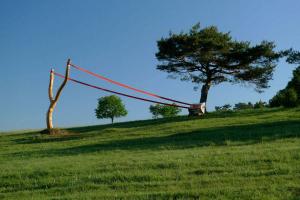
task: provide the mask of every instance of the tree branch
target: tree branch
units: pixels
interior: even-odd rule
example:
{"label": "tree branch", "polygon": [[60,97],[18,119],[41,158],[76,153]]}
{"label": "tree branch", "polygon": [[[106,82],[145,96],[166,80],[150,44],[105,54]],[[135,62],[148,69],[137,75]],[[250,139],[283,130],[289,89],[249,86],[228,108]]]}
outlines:
{"label": "tree branch", "polygon": [[69,59],[68,59],[66,68],[65,77],[64,81],[63,82],[59,88],[57,92],[56,96],[54,100],[54,102],[57,102],[60,96],[63,89],[67,82],[69,78],[69,73],[71,60]]}
{"label": "tree branch", "polygon": [[51,104],[53,101],[53,90],[54,76],[54,69],[51,69],[50,74],[50,78],[48,92],[49,100]]}

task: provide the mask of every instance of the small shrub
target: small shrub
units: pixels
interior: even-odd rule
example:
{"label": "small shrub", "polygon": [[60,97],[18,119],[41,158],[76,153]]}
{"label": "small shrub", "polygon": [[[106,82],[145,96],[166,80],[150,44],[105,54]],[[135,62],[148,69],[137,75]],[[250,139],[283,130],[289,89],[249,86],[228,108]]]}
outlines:
{"label": "small shrub", "polygon": [[178,107],[165,105],[155,104],[150,106],[149,109],[153,116],[153,118],[158,118],[160,116],[164,118],[167,117],[173,117],[178,115],[181,111],[182,110]]}
{"label": "small shrub", "polygon": [[254,109],[259,109],[267,107],[267,103],[260,100],[261,101],[256,102],[254,105]]}
{"label": "small shrub", "polygon": [[226,104],[222,106],[215,106],[215,110],[218,111],[227,111],[231,110],[231,106],[232,107],[230,104]]}
{"label": "small shrub", "polygon": [[240,102],[240,103],[235,104],[234,108],[232,109],[237,110],[252,109],[254,108],[253,104],[251,102],[245,103]]}

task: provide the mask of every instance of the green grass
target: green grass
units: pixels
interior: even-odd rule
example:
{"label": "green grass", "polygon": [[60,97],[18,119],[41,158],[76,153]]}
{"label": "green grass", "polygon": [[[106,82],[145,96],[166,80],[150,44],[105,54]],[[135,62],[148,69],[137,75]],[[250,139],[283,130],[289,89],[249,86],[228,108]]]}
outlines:
{"label": "green grass", "polygon": [[53,136],[41,135],[36,132],[25,132],[0,134],[0,199],[202,199],[272,199],[293,200],[300,199],[300,109],[280,109],[282,108],[224,113],[211,113],[201,118],[176,117],[171,119],[149,120],[106,125],[74,128],[68,130],[74,134],[61,136]]}

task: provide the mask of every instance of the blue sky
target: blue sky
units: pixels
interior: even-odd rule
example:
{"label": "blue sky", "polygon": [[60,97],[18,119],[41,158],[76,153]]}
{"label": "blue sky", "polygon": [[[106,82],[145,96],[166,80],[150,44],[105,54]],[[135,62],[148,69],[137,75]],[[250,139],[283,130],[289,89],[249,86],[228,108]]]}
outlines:
{"label": "blue sky", "polygon": [[[300,14],[300,0],[277,0],[269,1],[253,0],[249,1],[235,0],[220,1],[216,0],[153,0],[149,1],[131,0],[88,0],[84,1],[74,0],[47,0],[43,1],[33,0],[22,1],[12,0],[0,0],[0,67],[1,71],[0,86],[1,93],[0,104],[0,131],[23,129],[41,128],[45,127],[45,114],[49,103],[47,93],[50,67],[54,67],[57,72],[63,72],[67,58],[71,58],[74,63],[111,78],[158,94],[188,102],[199,102],[200,91],[193,91],[193,84],[177,80],[167,79],[167,74],[156,70],[157,61],[155,55],[157,50],[156,41],[170,32],[187,31],[195,23],[200,22],[202,26],[216,25],[220,30],[226,32],[230,31],[234,39],[243,40],[248,40],[255,44],[263,40],[274,41],[277,45],[277,49],[295,48],[300,50],[300,28],[299,24]],[[108,123],[110,120],[99,120],[95,118],[94,111],[98,98],[109,94],[69,82],[64,90],[54,114],[54,125],[61,127]],[[264,100],[268,101],[278,90],[283,88],[291,77],[291,73],[295,66],[280,62],[270,83],[271,87],[261,94],[256,93],[253,88],[242,87],[238,85],[222,84],[211,88],[208,99],[208,107],[211,111],[215,106],[227,103],[233,104],[239,102]],[[129,112],[128,116],[116,121],[122,121],[151,118],[148,108],[151,104],[121,97]],[[90,83],[124,92],[133,93],[109,84],[79,72],[72,70],[70,76]],[[54,85],[58,86],[61,80],[57,78]]]}

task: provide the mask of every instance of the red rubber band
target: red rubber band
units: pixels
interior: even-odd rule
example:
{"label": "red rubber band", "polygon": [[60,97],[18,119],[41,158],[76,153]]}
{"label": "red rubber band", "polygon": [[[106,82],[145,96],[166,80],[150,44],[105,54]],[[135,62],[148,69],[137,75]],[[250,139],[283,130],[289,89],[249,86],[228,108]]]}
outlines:
{"label": "red rubber band", "polygon": [[[89,87],[97,89],[108,92],[113,93],[119,95],[125,96],[127,97],[136,99],[148,102],[150,102],[165,105],[176,107],[185,108],[185,109],[189,109],[189,107],[185,106],[184,106],[173,104],[166,103],[152,100],[144,98],[134,96],[123,93],[122,93],[107,89],[93,85],[80,81],[70,78],[68,78],[68,80],[84,85]],[[66,77],[56,72],[52,72],[57,76],[64,78]]]}
{"label": "red rubber band", "polygon": [[81,67],[77,66],[73,64],[71,64],[69,65],[79,70],[94,76],[101,79],[117,85],[128,89],[134,90],[134,91],[142,93],[147,95],[150,96],[163,99],[166,100],[178,103],[186,105],[193,105],[189,103],[187,103],[180,101],[165,97],[154,94],[146,91],[135,88],[130,86],[113,80],[100,75],[92,72]]}

